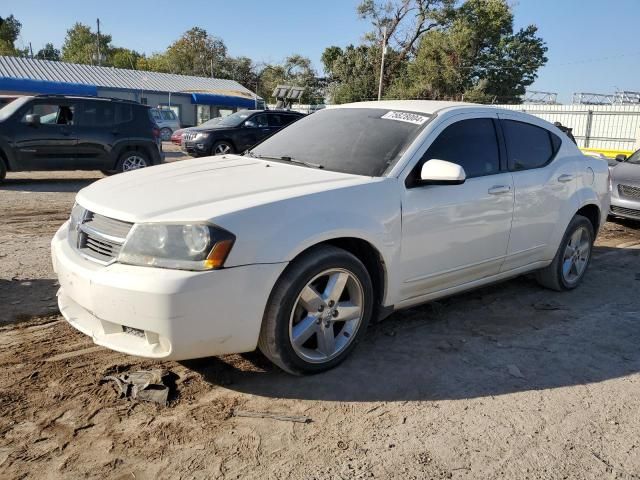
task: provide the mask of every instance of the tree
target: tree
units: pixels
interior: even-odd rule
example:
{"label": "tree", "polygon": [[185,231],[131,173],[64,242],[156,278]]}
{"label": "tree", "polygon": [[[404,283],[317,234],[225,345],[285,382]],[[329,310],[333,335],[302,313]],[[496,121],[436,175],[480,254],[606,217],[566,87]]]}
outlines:
{"label": "tree", "polygon": [[0,17],[0,55],[13,56],[22,56],[25,52],[16,48],[15,43],[18,38],[19,37],[22,25],[13,15],[4,18]]}
{"label": "tree", "polygon": [[108,54],[108,65],[118,68],[127,69],[137,69],[138,62],[142,57],[142,55],[136,51],[120,47],[114,47]]}
{"label": "tree", "polygon": [[221,77],[231,79],[236,81],[250,90],[254,90],[258,81],[258,76],[256,71],[256,67],[251,59],[247,57],[242,56],[240,57],[228,57],[224,60],[222,70]]}
{"label": "tree", "polygon": [[322,59],[325,71],[328,75],[328,91],[331,102],[336,103],[344,103],[374,99],[377,95],[377,70],[379,66],[380,47],[373,45],[362,45],[358,46],[350,45],[344,49],[334,46],[329,47],[323,52]]}
{"label": "tree", "polygon": [[209,35],[206,30],[198,27],[194,27],[183,34],[182,37],[169,46],[167,50],[164,54],[166,57],[166,65],[170,65],[170,72],[178,74],[211,77],[218,76],[223,70],[227,52],[227,48],[223,41],[219,38]]}
{"label": "tree", "polygon": [[[62,60],[68,62],[86,64],[95,64],[99,63],[97,58],[98,50],[98,42],[97,33],[92,32],[89,26],[78,22],[71,27],[67,32],[64,43],[62,47]],[[111,49],[111,35],[105,34],[100,34],[100,54],[107,58]],[[106,61],[100,63],[108,64]]]}
{"label": "tree", "polygon": [[60,50],[56,49],[52,43],[48,43],[36,53],[35,58],[43,60],[59,61],[61,58]]}
{"label": "tree", "polygon": [[[375,30],[365,37],[372,44],[382,45],[383,35],[386,28],[387,44],[396,54],[387,61],[383,75],[383,85],[385,86],[389,83],[389,79],[394,77],[400,69],[404,67],[403,63],[413,58],[419,41],[424,34],[446,26],[454,16],[456,0],[362,0],[356,9],[360,18],[370,20]],[[379,58],[376,63],[380,66]]]}
{"label": "tree", "polygon": [[485,103],[495,100],[503,102],[517,102],[520,95],[524,94],[526,87],[535,81],[537,71],[547,60],[544,54],[547,50],[542,39],[536,36],[537,30],[534,25],[513,33],[513,13],[505,0],[468,0],[457,9],[454,20],[448,29],[427,32],[421,40],[414,61],[409,64],[405,76],[395,80],[388,94],[413,96],[425,98],[441,98],[458,99],[463,95],[466,100]]}
{"label": "tree", "polygon": [[265,65],[258,75],[258,95],[267,100],[274,101],[272,94],[276,87],[282,84],[300,87],[305,89],[304,93],[301,99],[301,103],[319,103],[323,101],[323,96],[320,82],[309,58],[297,54],[293,54],[285,59],[281,64]]}

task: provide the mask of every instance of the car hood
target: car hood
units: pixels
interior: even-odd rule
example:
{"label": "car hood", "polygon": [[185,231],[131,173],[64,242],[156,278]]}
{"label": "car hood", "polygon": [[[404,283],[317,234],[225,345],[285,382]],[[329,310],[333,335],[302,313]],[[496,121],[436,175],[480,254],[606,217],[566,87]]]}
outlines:
{"label": "car hood", "polygon": [[228,130],[236,128],[238,127],[234,127],[224,126],[212,125],[214,126],[204,127],[193,127],[189,128],[190,131],[201,132],[210,132],[215,131]]}
{"label": "car hood", "polygon": [[131,222],[160,221],[202,221],[257,205],[375,181],[382,179],[333,172],[233,155],[219,157],[207,157],[151,167],[114,176],[100,180],[81,190],[77,196],[77,202],[87,209],[109,217]]}
{"label": "car hood", "polygon": [[631,183],[633,185],[640,185],[640,165],[623,162],[621,162],[614,166],[611,170],[612,177],[614,181],[619,182],[623,181]]}

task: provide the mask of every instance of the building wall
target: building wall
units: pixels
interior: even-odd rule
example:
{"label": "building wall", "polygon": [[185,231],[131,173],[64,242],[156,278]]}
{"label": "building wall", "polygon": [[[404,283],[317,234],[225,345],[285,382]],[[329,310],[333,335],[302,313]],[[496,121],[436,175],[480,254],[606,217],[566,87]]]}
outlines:
{"label": "building wall", "polygon": [[563,125],[571,128],[579,146],[585,148],[608,150],[632,151],[640,147],[640,105],[545,105],[524,104],[520,105],[495,105],[498,107],[525,112],[539,117],[551,122],[559,122]]}
{"label": "building wall", "polygon": [[126,90],[101,88],[98,88],[98,96],[103,97],[118,98],[140,102],[142,97],[147,99],[147,104],[151,107],[164,106],[168,106],[170,101],[172,106],[179,106],[180,110],[180,123],[184,126],[192,126],[197,124],[196,119],[196,105],[191,104],[191,96],[188,94],[171,94],[170,98],[168,93],[162,93]]}

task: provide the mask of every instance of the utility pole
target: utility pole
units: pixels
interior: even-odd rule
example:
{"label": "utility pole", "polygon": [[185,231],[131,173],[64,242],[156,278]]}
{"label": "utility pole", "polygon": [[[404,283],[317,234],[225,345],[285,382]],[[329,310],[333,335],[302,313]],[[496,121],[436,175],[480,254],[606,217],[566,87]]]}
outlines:
{"label": "utility pole", "polygon": [[97,22],[97,60],[98,66],[101,66],[101,61],[100,42],[100,21],[98,17]]}
{"label": "utility pole", "polygon": [[32,46],[31,42],[29,42],[30,58],[32,59],[34,58]]}
{"label": "utility pole", "polygon": [[381,101],[383,82],[384,69],[385,61],[385,57],[387,49],[387,28],[386,25],[383,29],[382,53],[380,73],[378,93],[378,101]]}

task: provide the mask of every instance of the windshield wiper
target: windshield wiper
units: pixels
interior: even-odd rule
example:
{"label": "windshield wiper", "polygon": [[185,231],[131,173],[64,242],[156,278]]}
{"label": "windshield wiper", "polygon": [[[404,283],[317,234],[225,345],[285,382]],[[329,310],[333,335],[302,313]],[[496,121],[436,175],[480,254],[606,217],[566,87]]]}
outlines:
{"label": "windshield wiper", "polygon": [[300,164],[311,168],[322,169],[325,167],[322,165],[297,159],[289,156],[272,156],[256,154],[251,151],[247,151],[247,155],[253,158],[268,160],[273,160],[284,161],[292,163]]}

